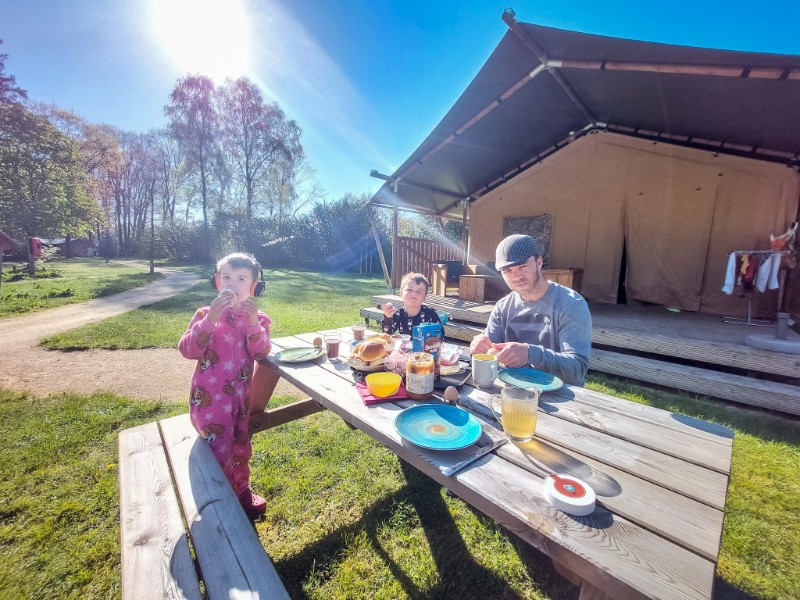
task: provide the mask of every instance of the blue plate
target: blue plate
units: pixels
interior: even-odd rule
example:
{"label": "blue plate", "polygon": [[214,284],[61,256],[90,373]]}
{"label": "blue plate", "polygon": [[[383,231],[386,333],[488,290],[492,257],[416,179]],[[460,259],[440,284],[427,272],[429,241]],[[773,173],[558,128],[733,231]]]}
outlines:
{"label": "blue plate", "polygon": [[395,428],[401,437],[418,446],[429,449],[438,450],[454,450],[467,447],[474,443],[480,438],[482,431],[481,425],[474,415],[462,409],[448,405],[430,404],[432,405],[419,405],[406,409],[397,415],[394,422]]}
{"label": "blue plate", "polygon": [[498,375],[500,380],[511,385],[522,388],[529,388],[534,387],[539,389],[543,392],[557,390],[563,386],[563,381],[556,376],[542,371],[528,368],[509,368],[501,371]]}

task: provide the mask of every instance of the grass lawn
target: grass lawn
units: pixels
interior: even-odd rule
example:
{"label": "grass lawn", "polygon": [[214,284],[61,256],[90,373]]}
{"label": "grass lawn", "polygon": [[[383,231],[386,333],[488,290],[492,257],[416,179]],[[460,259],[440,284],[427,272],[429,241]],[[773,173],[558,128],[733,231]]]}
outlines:
{"label": "grass lawn", "polygon": [[[386,288],[383,279],[368,278],[345,274],[323,274],[283,270],[265,272],[265,294],[257,299],[259,306],[273,321],[270,334],[276,338],[305,331],[337,327],[363,321],[358,312],[362,308],[372,305],[371,296],[384,293]],[[159,347],[175,347],[197,308],[208,305],[217,293],[203,280],[192,289],[166,300],[84,327],[52,336],[43,340],[43,345],[49,349],[74,350],[93,348],[124,349]]]}
{"label": "grass lawn", "polygon": [[[459,500],[445,496],[441,488],[365,435],[349,429],[334,414],[322,412],[254,437],[253,486],[268,499],[268,513],[255,527],[293,597],[326,598],[450,598],[576,598],[576,589],[553,572],[549,560]],[[67,396],[42,399],[0,390],[0,487],[0,598],[105,598],[119,595],[119,541],[116,436],[119,429],[187,410],[182,406],[139,403],[111,396]],[[716,585],[716,598],[800,598],[800,421],[682,394],[663,392],[592,373],[586,387],[671,411],[720,423],[734,429],[733,463]],[[315,328],[343,326],[358,320],[358,309],[371,304],[370,296],[384,290],[381,280],[345,276],[278,271],[267,274],[267,293],[258,303],[275,321],[275,337]],[[173,299],[147,307],[79,331],[83,341],[65,343],[66,347],[106,345],[110,347],[174,346],[197,306],[207,304],[214,293],[202,285]]]}
{"label": "grass lawn", "polygon": [[44,270],[38,270],[33,278],[28,277],[27,272],[20,271],[13,273],[10,263],[4,263],[0,293],[0,318],[85,301],[90,299],[114,294],[141,286],[162,276],[158,274],[151,275],[148,271],[114,262],[107,263],[101,258],[74,258],[72,259],[56,259],[46,262]]}

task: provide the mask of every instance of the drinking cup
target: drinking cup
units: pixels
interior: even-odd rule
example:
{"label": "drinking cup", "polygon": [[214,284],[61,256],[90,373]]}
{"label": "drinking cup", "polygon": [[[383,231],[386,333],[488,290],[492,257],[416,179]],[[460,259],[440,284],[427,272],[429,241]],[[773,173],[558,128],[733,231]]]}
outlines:
{"label": "drinking cup", "polygon": [[365,332],[365,325],[356,323],[352,325],[352,332],[354,340],[359,342],[364,340]]}
{"label": "drinking cup", "polygon": [[540,393],[539,388],[520,388],[508,386],[502,389],[500,395],[502,415],[498,415],[493,404],[498,395],[493,395],[490,400],[489,405],[492,411],[501,423],[505,432],[513,442],[527,442],[533,438],[537,421],[538,411],[538,400]]}
{"label": "drinking cup", "polygon": [[479,388],[483,388],[492,386],[498,374],[498,361],[495,356],[487,354],[475,354],[472,358],[472,379]]}
{"label": "drinking cup", "polygon": [[326,345],[327,351],[327,356],[329,359],[338,357],[339,353],[339,344],[341,340],[341,335],[337,332],[332,333],[327,333],[324,337]]}

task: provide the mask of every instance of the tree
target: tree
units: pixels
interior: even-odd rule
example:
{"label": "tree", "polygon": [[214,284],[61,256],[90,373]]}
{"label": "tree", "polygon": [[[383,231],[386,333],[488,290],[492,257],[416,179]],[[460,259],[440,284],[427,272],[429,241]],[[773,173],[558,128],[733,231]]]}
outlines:
{"label": "tree", "polygon": [[[14,76],[5,74],[5,62],[8,57],[8,54],[0,53],[0,103],[6,103],[21,102],[27,98],[26,91],[16,86],[16,81]],[[0,39],[0,46],[4,40]]]}
{"label": "tree", "polygon": [[[119,168],[122,158],[120,132],[108,125],[99,125],[87,122],[83,117],[52,104],[32,103],[27,104],[36,113],[48,119],[58,129],[76,143],[79,149],[84,170],[84,189],[102,208],[110,219],[113,215],[113,192],[110,182],[110,174]],[[95,233],[99,238],[101,234],[99,225]]]}
{"label": "tree", "polygon": [[259,196],[268,199],[270,175],[282,163],[292,164],[302,157],[302,148],[299,141],[300,130],[293,121],[287,121],[277,104],[265,104],[263,97],[256,85],[246,78],[241,78],[234,81],[228,80],[215,92],[220,122],[220,137],[226,157],[231,164],[233,173],[242,189],[244,197],[244,213],[249,219],[255,215],[255,206]]}
{"label": "tree", "polygon": [[207,245],[209,240],[209,184],[217,151],[218,117],[213,105],[214,84],[208,77],[195,75],[180,79],[170,96],[170,104],[165,107],[165,113],[169,120],[169,130],[184,152],[190,170],[195,173],[199,182],[202,204],[204,234]]}
{"label": "tree", "polygon": [[153,207],[160,188],[160,175],[158,169],[157,146],[154,134],[120,133],[121,149],[121,158],[117,168],[109,171],[109,184],[112,190],[114,219],[120,255],[128,255],[136,251],[141,251],[142,237],[146,229],[148,213]]}
{"label": "tree", "polygon": [[167,130],[158,130],[153,133],[155,146],[154,155],[159,184],[159,190],[158,194],[161,200],[160,212],[164,223],[172,223],[175,219],[176,209],[181,191],[185,186],[189,175],[189,171],[180,148],[176,140],[171,136]]}
{"label": "tree", "polygon": [[88,196],[84,187],[84,172],[79,150],[75,143],[53,126],[47,119],[28,110],[20,104],[1,102],[0,108],[0,228],[12,232],[12,235],[52,237],[58,235],[74,236],[88,234],[96,224],[104,221],[104,215],[96,203]]}

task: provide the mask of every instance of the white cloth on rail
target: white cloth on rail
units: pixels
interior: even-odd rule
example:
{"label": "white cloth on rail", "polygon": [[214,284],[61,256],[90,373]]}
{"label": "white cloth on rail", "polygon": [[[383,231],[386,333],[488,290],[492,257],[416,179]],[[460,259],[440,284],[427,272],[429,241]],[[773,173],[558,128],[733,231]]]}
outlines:
{"label": "white cloth on rail", "polygon": [[736,276],[736,252],[731,252],[729,256],[726,272],[724,285],[722,289],[723,292],[729,295],[732,293],[735,284]]}
{"label": "white cloth on rail", "polygon": [[780,267],[781,255],[777,254],[772,254],[764,259],[757,273],[755,285],[759,292],[764,292],[766,288],[775,289],[779,288],[778,273]]}

